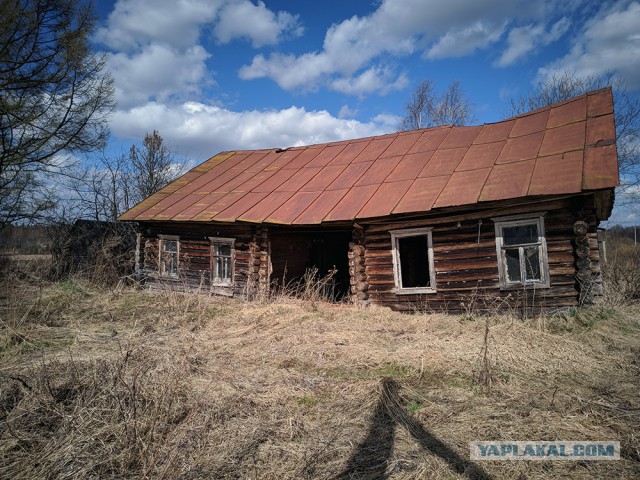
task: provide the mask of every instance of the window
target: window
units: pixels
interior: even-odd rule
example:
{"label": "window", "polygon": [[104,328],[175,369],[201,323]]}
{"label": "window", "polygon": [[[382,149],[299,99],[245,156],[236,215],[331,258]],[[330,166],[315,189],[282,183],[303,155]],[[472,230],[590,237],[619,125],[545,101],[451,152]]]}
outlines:
{"label": "window", "polygon": [[179,237],[162,235],[159,241],[159,273],[161,277],[174,278],[178,278],[178,263],[179,241]]}
{"label": "window", "polygon": [[423,293],[435,293],[435,273],[433,256],[431,228],[412,229],[391,231],[393,262],[396,293],[402,294]]}
{"label": "window", "polygon": [[529,285],[549,287],[548,266],[543,216],[541,215],[534,217],[510,217],[494,218],[500,283],[502,289],[507,288]]}
{"label": "window", "polygon": [[233,282],[233,251],[234,239],[228,238],[223,238],[211,237],[212,277],[212,285],[223,286],[231,285]]}

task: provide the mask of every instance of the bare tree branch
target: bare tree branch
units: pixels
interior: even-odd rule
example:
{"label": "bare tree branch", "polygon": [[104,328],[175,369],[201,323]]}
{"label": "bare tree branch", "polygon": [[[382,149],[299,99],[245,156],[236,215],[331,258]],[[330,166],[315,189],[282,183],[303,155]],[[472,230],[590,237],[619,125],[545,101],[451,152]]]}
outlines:
{"label": "bare tree branch", "polygon": [[460,82],[456,81],[452,82],[441,96],[437,96],[433,83],[429,80],[423,80],[412,94],[410,101],[405,106],[406,115],[401,122],[399,128],[403,130],[410,130],[445,125],[461,126],[466,125],[473,120],[473,106],[462,90]]}
{"label": "bare tree branch", "polygon": [[37,198],[51,197],[38,191],[38,185],[46,184],[45,178],[56,171],[60,155],[96,151],[104,145],[108,134],[107,116],[113,107],[113,86],[111,77],[105,71],[105,58],[92,53],[88,39],[96,27],[91,5],[69,0],[8,0],[0,3],[0,228],[10,222],[33,218],[52,206],[50,198],[41,203]]}

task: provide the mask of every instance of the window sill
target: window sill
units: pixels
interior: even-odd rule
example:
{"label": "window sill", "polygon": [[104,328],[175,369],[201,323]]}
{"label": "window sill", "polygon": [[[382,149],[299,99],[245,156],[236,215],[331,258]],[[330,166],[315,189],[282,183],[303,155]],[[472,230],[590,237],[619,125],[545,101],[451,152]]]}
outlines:
{"label": "window sill", "polygon": [[155,275],[148,275],[151,277],[156,279],[157,280],[169,281],[176,282],[180,280],[181,279],[177,276],[165,276],[157,274],[153,274]]}
{"label": "window sill", "polygon": [[535,283],[531,283],[523,284],[521,283],[505,285],[501,285],[500,288],[501,291],[509,291],[527,289],[525,290],[536,289],[550,288],[550,284],[546,283],[537,282]]}
{"label": "window sill", "polygon": [[437,293],[436,289],[432,288],[411,288],[397,289],[397,288],[394,290],[397,295],[402,295],[425,294],[433,294]]}
{"label": "window sill", "polygon": [[223,296],[232,297],[234,293],[233,284],[211,284],[210,292],[214,294]]}

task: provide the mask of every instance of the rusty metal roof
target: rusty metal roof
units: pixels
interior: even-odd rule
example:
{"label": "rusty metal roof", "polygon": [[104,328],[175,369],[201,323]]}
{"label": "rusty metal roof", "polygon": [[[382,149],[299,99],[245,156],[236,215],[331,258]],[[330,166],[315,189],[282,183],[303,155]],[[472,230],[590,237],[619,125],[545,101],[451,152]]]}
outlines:
{"label": "rusty metal roof", "polygon": [[611,89],[602,89],[541,109],[496,123],[465,127],[440,127],[303,147],[227,152],[216,155],[123,214],[119,220],[160,221],[244,222],[305,225],[387,216],[393,214],[426,212],[433,209],[530,196],[569,194],[615,187],[619,182]]}

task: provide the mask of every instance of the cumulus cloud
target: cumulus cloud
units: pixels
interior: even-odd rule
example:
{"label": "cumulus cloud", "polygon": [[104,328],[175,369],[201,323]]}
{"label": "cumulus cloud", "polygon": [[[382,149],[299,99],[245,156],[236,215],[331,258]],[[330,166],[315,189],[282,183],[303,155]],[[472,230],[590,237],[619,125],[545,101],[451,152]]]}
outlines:
{"label": "cumulus cloud", "polygon": [[166,0],[118,0],[108,17],[105,26],[97,31],[94,40],[108,48],[108,63],[114,78],[118,108],[125,110],[148,101],[182,101],[188,96],[198,98],[204,87],[215,83],[205,63],[211,56],[201,44],[201,33],[206,26],[212,26],[219,41],[227,42],[234,38],[245,37],[256,46],[277,43],[285,33],[300,34],[301,30],[297,17],[283,11],[275,13],[268,9],[263,2],[253,3],[249,0]]}
{"label": "cumulus cloud", "polygon": [[571,71],[581,76],[596,76],[609,72],[614,72],[624,79],[630,89],[640,89],[640,31],[638,27],[640,23],[640,3],[635,1],[630,3],[617,3],[612,8],[603,10],[594,18],[585,24],[584,30],[567,55],[539,70],[539,78],[543,80],[561,71]]}
{"label": "cumulus cloud", "polygon": [[354,95],[361,95],[373,93],[384,95],[394,90],[399,90],[405,88],[409,81],[404,73],[396,77],[390,69],[381,67],[373,67],[366,70],[360,75],[353,77],[338,78],[331,83],[331,87],[335,90],[344,93]]}
{"label": "cumulus cloud", "polygon": [[510,31],[507,39],[508,47],[503,53],[499,60],[494,65],[504,67],[511,65],[539,47],[548,45],[556,41],[568,31],[570,24],[569,18],[563,17],[552,25],[548,31],[543,24],[532,24],[514,28]]}
{"label": "cumulus cloud", "polygon": [[[326,86],[356,95],[367,93],[370,83],[363,80],[372,76],[371,68],[379,69],[384,67],[370,64],[379,57],[385,55],[408,55],[420,50],[431,58],[465,55],[496,41],[502,33],[506,19],[520,11],[530,11],[529,1],[489,0],[481,2],[469,2],[465,0],[451,0],[445,3],[435,0],[383,0],[379,7],[368,16],[354,16],[330,27],[326,32],[322,50],[297,55],[277,53],[266,56],[262,54],[256,55],[251,62],[239,71],[242,79],[271,78],[282,88],[287,90],[316,88],[320,86]],[[388,85],[378,91],[387,91],[394,88],[395,78],[387,78]],[[359,83],[363,89],[355,88]]]}
{"label": "cumulus cloud", "polygon": [[246,38],[251,40],[253,46],[257,48],[266,45],[276,44],[284,34],[288,33],[296,37],[302,35],[303,29],[299,22],[299,17],[284,11],[276,13],[266,8],[264,2],[259,1],[257,5],[248,0],[233,1],[223,6],[219,14],[219,19],[214,29],[214,35],[222,43],[227,43],[236,38]]}
{"label": "cumulus cloud", "polygon": [[362,122],[352,119],[341,119],[333,116],[326,111],[308,111],[304,108],[294,107],[278,110],[261,111],[251,110],[238,112],[215,106],[197,102],[186,102],[175,108],[156,102],[149,102],[126,111],[114,112],[112,130],[120,138],[138,139],[161,124],[163,138],[181,154],[202,159],[223,150],[283,147],[313,144],[382,134],[392,132],[400,119],[390,115],[380,115],[369,122]]}
{"label": "cumulus cloud", "polygon": [[130,52],[150,43],[161,43],[178,48],[188,48],[194,45],[200,36],[200,26],[213,20],[224,0],[182,0],[178,2],[171,0],[118,0],[108,17],[106,25],[96,32],[95,40],[114,50]]}
{"label": "cumulus cloud", "polygon": [[110,54],[108,58],[109,67],[115,78],[116,96],[119,108],[126,109],[138,104],[146,102],[150,98],[165,102],[173,97],[182,97],[199,93],[202,87],[211,81],[208,74],[205,62],[209,55],[202,46],[197,45],[182,51],[160,44],[152,44],[145,47],[139,52],[131,54],[125,53]]}
{"label": "cumulus cloud", "polygon": [[444,35],[426,52],[425,57],[432,59],[454,57],[458,57],[473,53],[477,49],[485,47],[499,39],[504,29],[505,24],[495,25],[480,21],[460,29],[451,30]]}

